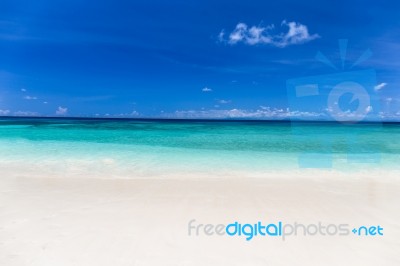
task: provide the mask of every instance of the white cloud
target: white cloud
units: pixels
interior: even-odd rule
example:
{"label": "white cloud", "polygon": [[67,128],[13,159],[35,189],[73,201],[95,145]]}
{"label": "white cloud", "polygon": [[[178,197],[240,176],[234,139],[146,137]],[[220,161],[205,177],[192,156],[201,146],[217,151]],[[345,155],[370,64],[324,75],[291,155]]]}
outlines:
{"label": "white cloud", "polygon": [[136,111],[131,111],[133,112],[129,115],[132,116],[139,116],[140,114],[140,113]]}
{"label": "white cloud", "polygon": [[219,34],[218,36],[218,40],[221,42],[225,41],[224,40],[225,32],[223,29]]}
{"label": "white cloud", "polygon": [[56,115],[66,115],[68,111],[68,108],[64,107],[66,108],[60,106],[56,111]]}
{"label": "white cloud", "polygon": [[231,103],[231,100],[226,100],[220,99],[222,100],[218,100],[218,103],[222,104],[226,104]]}
{"label": "white cloud", "polygon": [[[278,120],[289,119],[312,120],[334,120],[331,113],[328,109],[324,111],[319,112],[291,110],[288,108],[284,109],[274,108],[266,106],[260,106],[260,108],[256,110],[236,109],[238,108],[228,109],[193,110],[178,110],[173,113],[163,113],[162,116],[167,118],[196,119],[257,119]],[[365,111],[365,112],[369,114],[366,120],[373,120],[381,118],[388,120],[400,120],[400,110],[398,113],[386,112],[387,113],[381,112],[378,114],[373,113],[373,109],[372,106],[368,106]],[[365,114],[359,114],[348,111],[338,114],[338,117],[358,119],[359,117],[363,118]],[[216,105],[214,108],[218,108]]]}
{"label": "white cloud", "polygon": [[10,110],[1,110],[0,108],[0,115],[3,116],[10,114]]}
{"label": "white cloud", "polygon": [[378,91],[384,88],[387,84],[388,83],[381,83],[377,85],[374,87],[375,90]]}
{"label": "white cloud", "polygon": [[310,35],[308,31],[308,27],[304,25],[296,22],[289,22],[283,21],[281,25],[285,25],[289,27],[289,31],[284,36],[279,44],[282,47],[293,44],[299,44],[313,40],[319,37],[317,34]]}
{"label": "white cloud", "polygon": [[256,110],[232,109],[223,109],[201,110],[195,110],[179,111],[179,110],[172,114],[167,114],[166,117],[181,118],[204,119],[208,118],[221,119],[231,118],[266,119],[273,119],[280,120],[290,118],[314,119],[319,118],[323,118],[327,116],[322,113],[309,112],[291,111],[288,109],[282,109],[266,107],[262,106],[264,108]]}
{"label": "white cloud", "polygon": [[27,90],[23,88],[22,87],[21,92],[26,92]]}
{"label": "white cloud", "polygon": [[48,104],[48,102],[46,101],[44,101],[43,104]]}
{"label": "white cloud", "polygon": [[118,118],[133,118],[140,117],[141,115],[138,111],[134,110],[132,112],[128,113],[111,114],[107,113],[103,115],[102,115],[98,113],[95,114],[96,117],[101,117]]}
{"label": "white cloud", "polygon": [[37,100],[38,98],[34,96],[25,96],[24,99],[27,100]]}
{"label": "white cloud", "polygon": [[204,92],[212,92],[213,90],[211,88],[205,87],[201,90]]}
{"label": "white cloud", "polygon": [[16,111],[18,112],[14,112],[14,116],[39,116],[39,113],[30,111]]}
{"label": "white cloud", "polygon": [[130,113],[122,113],[118,115],[115,115],[115,117],[139,117],[140,115],[140,113],[138,111],[134,110]]}
{"label": "white cloud", "polygon": [[399,121],[400,123],[400,111],[396,112],[397,113],[393,112],[381,112],[379,113],[379,117],[387,121]]}
{"label": "white cloud", "polygon": [[283,48],[290,45],[299,44],[303,43],[319,38],[319,34],[314,34],[310,35],[307,26],[297,22],[287,22],[284,20],[281,25],[289,27],[288,28],[287,32],[275,33],[270,32],[275,28],[274,25],[269,25],[265,27],[261,26],[253,26],[249,27],[246,23],[238,23],[233,31],[225,39],[225,31],[223,30],[220,32],[218,37],[221,42],[226,42],[231,45],[233,45],[241,42],[250,45],[265,44]]}

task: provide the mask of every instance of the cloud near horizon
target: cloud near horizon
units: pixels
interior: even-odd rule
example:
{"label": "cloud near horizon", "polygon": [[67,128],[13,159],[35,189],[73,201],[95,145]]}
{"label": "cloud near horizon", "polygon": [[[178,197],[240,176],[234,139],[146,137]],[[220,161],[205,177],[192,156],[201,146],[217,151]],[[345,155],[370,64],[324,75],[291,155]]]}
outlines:
{"label": "cloud near horizon", "polygon": [[225,42],[231,45],[242,43],[249,45],[256,45],[260,44],[269,45],[281,48],[291,45],[300,44],[305,43],[321,37],[317,34],[310,34],[307,26],[297,22],[287,22],[285,19],[280,25],[288,27],[287,32],[275,33],[270,32],[276,27],[272,24],[264,27],[262,26],[253,26],[249,27],[246,23],[238,23],[233,31],[226,37],[225,30],[223,30],[220,32],[218,37],[220,42]]}
{"label": "cloud near horizon", "polygon": [[66,108],[60,106],[56,111],[56,115],[66,115],[68,111],[68,108],[64,107]]}
{"label": "cloud near horizon", "polygon": [[2,116],[9,115],[10,114],[10,110],[1,110],[0,108],[0,115]]}
{"label": "cloud near horizon", "polygon": [[165,115],[170,118],[176,118],[199,119],[227,119],[231,118],[244,119],[274,119],[279,120],[286,119],[292,117],[311,118],[324,117],[327,115],[320,113],[309,112],[291,111],[288,109],[282,109],[266,107],[263,106],[256,110],[235,109],[222,109],[214,110],[216,109],[206,110],[190,110],[182,111],[178,110],[171,114]]}
{"label": "cloud near horizon", "polygon": [[[280,120],[289,119],[312,120],[329,121],[334,120],[329,110],[318,112],[291,110],[288,108],[284,109],[274,108],[266,106],[259,106],[261,107],[255,110],[237,109],[238,108],[230,109],[221,109],[199,110],[178,110],[173,113],[166,114],[163,116],[169,118],[188,119],[255,119]],[[395,113],[391,112],[381,112],[369,115],[365,120],[374,120],[387,119],[396,121],[400,120],[400,112]],[[338,115],[344,118],[351,118],[358,119],[360,114],[356,114],[348,111]],[[369,105],[365,111],[368,115],[373,112],[373,108]]]}
{"label": "cloud near horizon", "polygon": [[27,111],[17,111],[13,113],[13,116],[17,116],[30,117],[34,117],[39,116],[41,115],[37,112]]}

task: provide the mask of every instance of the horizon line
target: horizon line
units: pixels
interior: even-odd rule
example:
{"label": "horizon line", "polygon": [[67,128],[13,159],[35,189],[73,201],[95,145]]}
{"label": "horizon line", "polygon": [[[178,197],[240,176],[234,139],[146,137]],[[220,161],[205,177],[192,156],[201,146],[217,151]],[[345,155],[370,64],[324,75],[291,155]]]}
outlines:
{"label": "horizon line", "polygon": [[153,117],[113,117],[73,116],[0,116],[0,120],[5,119],[43,119],[76,120],[106,120],[135,121],[133,120],[141,121],[139,120],[146,121],[192,121],[215,122],[284,122],[288,123],[293,122],[318,123],[327,123],[350,124],[377,124],[381,123],[390,124],[400,124],[400,121],[393,120],[383,121],[372,120],[366,121],[348,121],[326,120],[305,120],[289,118],[279,119],[265,119],[243,118],[175,118]]}

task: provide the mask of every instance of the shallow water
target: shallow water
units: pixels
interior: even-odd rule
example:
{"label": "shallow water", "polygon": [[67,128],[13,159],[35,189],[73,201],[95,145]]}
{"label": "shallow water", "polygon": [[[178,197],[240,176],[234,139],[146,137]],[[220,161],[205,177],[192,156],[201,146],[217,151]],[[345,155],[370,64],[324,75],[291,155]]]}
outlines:
{"label": "shallow water", "polygon": [[[344,171],[353,170],[363,170],[367,168],[382,169],[400,169],[397,162],[400,158],[400,124],[365,124],[347,125],[336,123],[322,122],[318,123],[314,122],[293,123],[286,121],[269,122],[263,121],[197,121],[175,120],[109,120],[83,119],[1,118],[0,123],[0,167],[15,167],[22,165],[30,171],[44,171],[48,174],[59,172],[68,173],[90,172],[94,174],[106,173],[113,176],[129,176],[133,175],[150,176],[168,172],[190,172],[279,171],[303,168],[317,168],[326,167]],[[310,161],[304,165],[304,156]]]}

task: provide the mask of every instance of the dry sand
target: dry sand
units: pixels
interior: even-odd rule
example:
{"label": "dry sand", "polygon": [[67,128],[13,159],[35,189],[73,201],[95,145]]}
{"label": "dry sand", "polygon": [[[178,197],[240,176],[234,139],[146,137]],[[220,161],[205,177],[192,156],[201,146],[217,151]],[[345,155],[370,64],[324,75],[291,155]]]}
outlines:
{"label": "dry sand", "polygon": [[[113,179],[0,177],[0,265],[8,266],[21,265],[56,266],[69,265],[96,266],[143,265],[307,265],[363,265],[400,265],[400,180],[395,177],[387,178],[364,175],[345,174],[339,177],[327,176],[280,178],[272,176],[268,178],[132,179],[121,180]],[[259,237],[247,242],[243,237],[215,236],[188,236],[188,222],[195,218],[197,223],[227,223],[235,221],[247,222],[270,221],[313,223],[348,223],[352,225],[380,225],[384,227],[384,235],[372,237],[342,236],[304,236],[290,237],[284,242],[281,238]]]}

